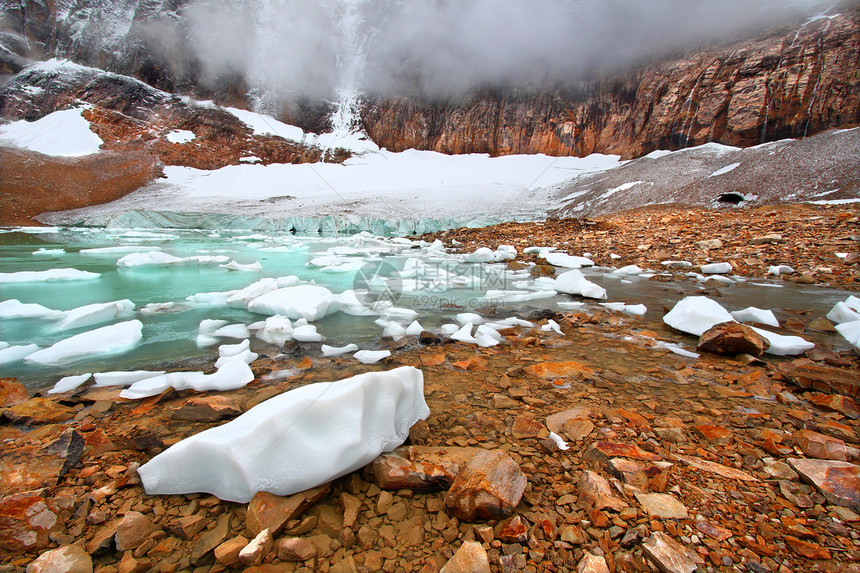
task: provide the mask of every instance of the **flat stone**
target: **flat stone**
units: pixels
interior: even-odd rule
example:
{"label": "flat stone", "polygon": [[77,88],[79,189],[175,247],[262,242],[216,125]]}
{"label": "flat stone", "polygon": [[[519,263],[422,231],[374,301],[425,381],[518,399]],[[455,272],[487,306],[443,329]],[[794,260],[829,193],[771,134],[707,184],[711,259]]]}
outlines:
{"label": "flat stone", "polygon": [[770,345],[768,341],[748,326],[735,322],[724,322],[711,327],[700,336],[697,348],[700,352],[706,352],[733,356],[741,354],[748,354],[759,358]]}
{"label": "flat stone", "polygon": [[4,408],[27,402],[30,398],[29,394],[24,386],[14,378],[0,378],[0,408]]}
{"label": "flat stone", "polygon": [[790,535],[785,535],[784,540],[789,547],[800,556],[815,560],[830,560],[832,557],[830,551],[819,545],[805,541]]}
{"label": "flat stone", "polygon": [[610,573],[610,570],[603,556],[599,556],[586,552],[580,561],[577,566],[577,573]]}
{"label": "flat stone", "polygon": [[527,484],[526,476],[513,459],[501,450],[483,450],[476,454],[461,471],[445,496],[445,505],[449,514],[463,521],[472,522],[476,519],[499,519],[510,515],[519,502]]}
{"label": "flat stone", "polygon": [[582,473],[577,486],[580,496],[580,500],[585,502],[592,508],[596,510],[600,510],[606,507],[619,511],[629,506],[627,503],[613,494],[610,484],[605,478],[593,471],[587,470]]}
{"label": "flat stone", "polygon": [[774,479],[785,480],[791,480],[798,479],[798,474],[791,469],[786,463],[778,460],[774,460],[764,464],[762,470]]}
{"label": "flat stone", "polygon": [[302,562],[313,558],[316,554],[316,548],[313,543],[304,538],[294,537],[284,538],[279,541],[277,550],[278,558],[284,561],[297,562]]}
{"label": "flat stone", "polygon": [[216,395],[208,396],[197,396],[190,398],[181,406],[177,409],[171,412],[170,417],[174,419],[183,420],[207,422],[214,422],[230,418],[234,418],[243,412],[235,400],[226,396]]}
{"label": "flat stone", "polygon": [[590,459],[605,464],[612,458],[619,457],[648,461],[659,461],[661,457],[651,452],[648,452],[635,445],[619,443],[607,441],[600,441],[593,444],[583,455],[584,459]]}
{"label": "flat stone", "polygon": [[852,399],[846,396],[834,394],[817,394],[808,399],[808,401],[820,408],[829,411],[837,412],[853,419],[860,419],[860,406]]}
{"label": "flat stone", "polygon": [[671,494],[657,493],[641,493],[637,492],[633,494],[650,516],[665,519],[687,519],[689,516],[687,509],[680,501]]}
{"label": "flat stone", "polygon": [[27,552],[34,552],[46,547],[51,543],[49,535],[61,526],[56,513],[50,509],[45,499],[35,493],[28,492],[4,497],[0,501],[0,548],[11,555],[21,554]]}
{"label": "flat stone", "polygon": [[548,436],[548,431],[544,425],[533,417],[527,414],[523,414],[515,418],[511,431],[514,438],[519,439],[544,437]]}
{"label": "flat stone", "polygon": [[118,551],[125,551],[135,549],[152,536],[155,532],[160,530],[161,528],[152,522],[148,517],[137,511],[128,511],[122,518],[117,527],[115,535],[115,541]]}
{"label": "flat stone", "polygon": [[264,559],[272,549],[273,543],[272,535],[268,529],[264,529],[252,540],[243,548],[239,551],[238,558],[241,564],[247,566],[256,566],[261,564]]}
{"label": "flat stone", "polygon": [[[62,476],[79,463],[82,456],[85,443],[83,438],[76,430],[67,429],[46,446],[33,445],[23,437],[11,447],[0,450],[0,495],[9,495],[21,492],[35,490],[39,488],[56,486]],[[45,431],[58,427],[42,426]]]}
{"label": "flat stone", "polygon": [[495,410],[511,409],[520,407],[524,404],[507,396],[500,394],[494,394],[492,398],[492,403]]}
{"label": "flat stone", "polygon": [[588,408],[582,407],[575,407],[546,417],[545,423],[550,432],[559,433],[563,430],[564,423],[570,420],[588,420],[591,412]]}
{"label": "flat stone", "polygon": [[847,461],[847,452],[845,444],[842,440],[816,432],[804,429],[796,432],[792,436],[795,442],[801,449],[805,453],[809,456],[820,459],[843,461]]}
{"label": "flat stone", "polygon": [[239,553],[248,543],[248,539],[240,535],[222,543],[215,548],[214,553],[217,562],[228,567],[235,567],[239,565]]}
{"label": "flat stone", "polygon": [[780,364],[779,369],[791,382],[799,387],[825,393],[835,393],[844,395],[856,400],[860,398],[860,371],[853,369],[839,368],[813,363],[804,363],[800,364],[790,363]]}
{"label": "flat stone", "polygon": [[490,573],[489,557],[480,543],[472,541],[465,541],[457,551],[445,565],[441,568],[440,573]]}
{"label": "flat stone", "polygon": [[197,538],[197,542],[193,545],[191,552],[191,560],[192,564],[196,564],[202,560],[210,551],[212,551],[226,539],[229,531],[229,525],[230,517],[229,513],[225,513],[219,516],[214,528],[205,531],[199,534]]}
{"label": "flat stone", "polygon": [[704,560],[694,551],[677,542],[669,536],[662,532],[655,532],[643,541],[642,546],[644,552],[648,559],[664,573],[691,573],[696,570],[699,565],[704,565]]}
{"label": "flat stone", "polygon": [[26,573],[93,573],[93,564],[91,556],[85,551],[76,545],[67,545],[43,553],[26,566]]}
{"label": "flat stone", "polygon": [[594,378],[594,371],[590,368],[581,363],[573,361],[567,361],[563,362],[544,362],[528,366],[522,369],[527,373],[538,378],[554,378],[575,377],[589,379]]}
{"label": "flat stone", "polygon": [[675,459],[682,461],[695,468],[722,476],[731,479],[737,479],[743,481],[760,481],[759,479],[743,471],[720,464],[692,456],[687,456],[680,454],[671,454]]}
{"label": "flat stone", "polygon": [[732,443],[733,439],[732,432],[728,429],[720,426],[708,425],[698,425],[694,428],[701,436],[711,444],[716,445],[726,445]]}
{"label": "flat stone", "polygon": [[669,462],[643,462],[622,458],[612,458],[606,465],[606,470],[611,474],[631,486],[646,491],[661,492],[665,490],[668,484],[669,472],[673,464]]}
{"label": "flat stone", "polygon": [[479,450],[478,448],[458,447],[401,446],[390,452],[382,454],[365,468],[365,477],[381,488],[393,490],[406,489],[419,490],[448,489],[462,469]]}
{"label": "flat stone", "polygon": [[816,425],[816,429],[820,432],[847,442],[860,443],[860,435],[850,426],[831,420],[826,420]]}
{"label": "flat stone", "polygon": [[54,424],[63,422],[72,419],[77,413],[75,409],[48,398],[34,397],[25,402],[11,406],[4,411],[5,418],[15,425],[31,425]]}
{"label": "flat stone", "polygon": [[850,508],[854,511],[860,512],[860,466],[851,463],[839,461],[789,458],[788,462],[791,467],[800,474],[803,480],[814,485],[817,489],[830,503]]}
{"label": "flat stone", "polygon": [[732,531],[703,520],[696,520],[695,523],[696,529],[705,535],[721,542],[731,538],[733,535]]}
{"label": "flat stone", "polygon": [[306,513],[308,509],[326,496],[330,490],[330,483],[288,496],[279,496],[265,492],[257,492],[248,505],[246,519],[246,527],[255,535],[267,528],[274,537],[281,532],[286,522],[297,519]]}
{"label": "flat stone", "polygon": [[579,441],[591,434],[595,427],[591,421],[587,419],[570,419],[565,421],[562,427],[562,433],[571,441]]}
{"label": "flat stone", "polygon": [[194,515],[184,516],[173,520],[167,524],[165,528],[170,534],[180,538],[188,540],[194,538],[194,536],[206,527],[207,521],[203,516],[196,514]]}

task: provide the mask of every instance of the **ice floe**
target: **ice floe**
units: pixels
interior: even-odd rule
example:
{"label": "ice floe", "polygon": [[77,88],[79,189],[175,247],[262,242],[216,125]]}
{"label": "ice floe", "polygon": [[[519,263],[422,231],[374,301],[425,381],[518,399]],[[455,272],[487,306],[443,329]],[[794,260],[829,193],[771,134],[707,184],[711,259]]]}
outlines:
{"label": "ice floe", "polygon": [[731,312],[732,317],[739,322],[755,322],[766,325],[776,327],[780,326],[779,322],[772,311],[762,309],[755,307],[750,307],[740,310]]}
{"label": "ice floe", "polygon": [[86,374],[66,376],[60,379],[47,393],[52,394],[64,393],[77,388],[92,377],[92,373],[84,373]]}
{"label": "ice floe", "polygon": [[322,355],[325,357],[335,357],[343,355],[352,352],[358,351],[358,346],[352,343],[342,347],[335,347],[323,344],[321,346]]}
{"label": "ice floe", "polygon": [[255,272],[264,270],[262,264],[258,261],[248,264],[241,264],[233,260],[229,262],[224,264],[220,264],[218,267],[233,271],[248,272]]}
{"label": "ice floe", "polygon": [[239,389],[254,380],[254,375],[248,364],[241,360],[232,359],[224,362],[215,373],[207,375],[201,372],[175,372],[144,379],[134,383],[120,393],[120,397],[128,399],[139,399],[158,394],[171,387],[177,390],[192,389],[199,392],[210,391],[225,391]]}
{"label": "ice floe", "polygon": [[603,299],[607,298],[606,290],[585,278],[581,271],[574,269],[561,274],[555,279],[554,288],[557,292],[597,299]]}
{"label": "ice floe", "polygon": [[26,357],[25,361],[42,365],[53,366],[62,366],[97,356],[116,354],[131,349],[142,337],[142,323],[138,320],[131,320],[85,332],[60,341],[49,347],[33,353]]}
{"label": "ice floe", "polygon": [[538,256],[546,260],[548,264],[559,267],[576,269],[595,265],[592,260],[585,257],[574,256],[563,253],[554,253],[543,250],[539,252]]}
{"label": "ice floe", "polygon": [[0,273],[0,283],[10,284],[15,283],[40,282],[56,282],[69,281],[92,280],[100,278],[100,274],[92,272],[68,268],[63,269],[52,269],[40,271],[22,271],[10,273]]}
{"label": "ice floe", "polygon": [[750,327],[756,332],[766,339],[771,344],[764,352],[774,355],[782,356],[799,355],[813,348],[815,344],[804,339],[798,336],[790,336],[777,334],[757,327]]}
{"label": "ice floe", "polygon": [[93,325],[120,319],[131,318],[134,314],[134,310],[135,306],[133,302],[126,299],[105,303],[98,303],[87,305],[73,309],[64,313],[61,321],[56,327],[62,330],[69,330]]}
{"label": "ice floe", "polygon": [[118,267],[123,268],[158,267],[166,267],[182,265],[219,265],[228,263],[231,259],[223,255],[201,255],[185,257],[177,257],[161,251],[150,251],[146,252],[137,252],[129,254],[119,259],[116,263]]}
{"label": "ice floe", "polygon": [[382,360],[391,356],[391,352],[388,350],[375,351],[367,350],[361,350],[354,353],[353,357],[360,362],[364,364],[374,364]]}
{"label": "ice floe", "polygon": [[34,303],[22,303],[16,299],[10,299],[5,301],[0,302],[0,319],[25,318],[44,318],[48,319],[62,317],[62,312]]}
{"label": "ice floe", "polygon": [[295,389],[265,401],[228,423],[208,430],[181,441],[140,467],[138,471],[147,494],[183,494],[197,492],[210,493],[224,500],[246,503],[260,490],[283,496],[309,489],[361,468],[385,451],[389,451],[405,441],[410,427],[430,414],[423,395],[423,375],[413,367],[401,367],[390,371],[368,373],[335,382],[317,383]]}
{"label": "ice floe", "polygon": [[676,303],[672,310],[663,317],[663,321],[673,328],[699,337],[706,331],[717,324],[735,320],[729,312],[718,303],[706,297],[698,296],[689,296]]}
{"label": "ice floe", "polygon": [[39,346],[35,344],[28,344],[24,345],[13,345],[0,349],[0,365],[8,364],[20,361],[21,360],[39,350]]}
{"label": "ice floe", "polygon": [[255,298],[248,303],[248,310],[262,314],[286,316],[291,319],[305,318],[309,321],[317,320],[340,309],[341,305],[339,299],[327,288],[314,285],[300,285],[274,290]]}
{"label": "ice floe", "polygon": [[94,375],[95,385],[99,387],[122,386],[128,386],[142,380],[152,378],[166,374],[166,371],[150,371],[138,370],[136,371],[119,371],[96,373]]}

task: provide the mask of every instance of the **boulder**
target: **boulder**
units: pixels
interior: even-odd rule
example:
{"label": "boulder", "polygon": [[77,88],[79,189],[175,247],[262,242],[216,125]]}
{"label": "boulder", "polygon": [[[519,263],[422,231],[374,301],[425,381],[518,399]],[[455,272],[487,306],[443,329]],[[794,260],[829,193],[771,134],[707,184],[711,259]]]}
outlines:
{"label": "boulder", "polygon": [[365,476],[383,489],[397,490],[402,489],[423,490],[440,489],[447,490],[465,465],[478,452],[478,448],[456,447],[401,446],[390,452],[383,453],[364,469]]}
{"label": "boulder", "polygon": [[61,527],[57,514],[51,510],[46,499],[35,493],[28,492],[9,496],[0,499],[0,549],[11,555],[21,554],[27,552],[35,552],[48,546],[51,542],[49,535]]}
{"label": "boulder", "polygon": [[788,463],[804,480],[814,485],[819,492],[832,504],[842,506],[860,512],[860,466],[851,463],[840,461],[793,458],[789,458]]}
{"label": "boulder", "polygon": [[735,356],[741,354],[748,354],[759,358],[769,346],[769,342],[750,327],[736,322],[722,322],[705,331],[700,337],[697,350],[705,352]]}
{"label": "boulder", "polygon": [[809,430],[804,429],[794,433],[793,438],[798,446],[810,457],[821,459],[843,461],[847,461],[847,451],[845,443],[841,440]]}
{"label": "boulder", "polygon": [[24,402],[11,406],[4,411],[4,415],[11,423],[19,425],[36,425],[60,423],[72,419],[76,413],[75,409],[50,399],[37,397]]}
{"label": "boulder", "polygon": [[148,517],[137,511],[129,511],[123,517],[116,528],[115,539],[116,547],[120,551],[134,550],[144,542],[150,538],[155,532],[161,530]]}
{"label": "boulder", "polygon": [[519,502],[526,487],[527,478],[513,459],[501,450],[483,450],[472,457],[454,481],[445,498],[445,504],[448,514],[463,521],[472,522],[478,519],[499,519],[511,514]]}

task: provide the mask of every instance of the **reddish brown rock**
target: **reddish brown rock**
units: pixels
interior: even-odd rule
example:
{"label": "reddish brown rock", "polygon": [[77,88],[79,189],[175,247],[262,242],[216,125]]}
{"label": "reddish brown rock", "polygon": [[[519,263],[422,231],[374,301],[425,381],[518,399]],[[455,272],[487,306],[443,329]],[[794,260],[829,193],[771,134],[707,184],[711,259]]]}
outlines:
{"label": "reddish brown rock", "polygon": [[206,527],[208,520],[199,514],[194,514],[177,518],[171,521],[165,526],[165,530],[172,535],[186,540],[194,538],[197,534]]}
{"label": "reddish brown rock", "polygon": [[216,395],[210,396],[196,396],[189,399],[180,407],[171,413],[171,418],[182,420],[210,422],[214,422],[229,418],[233,418],[243,413],[237,403],[231,397]]}
{"label": "reddish brown rock", "polygon": [[599,556],[586,552],[582,559],[580,561],[577,566],[577,573],[610,573],[610,570],[606,562],[606,560],[603,556]]}
{"label": "reddish brown rock", "polygon": [[87,552],[75,545],[68,545],[45,552],[29,564],[27,565],[26,573],[93,573],[93,564],[92,559]]}
{"label": "reddish brown rock", "polygon": [[700,337],[697,347],[698,351],[735,356],[741,354],[748,354],[759,358],[770,345],[764,338],[749,327],[735,322],[725,322],[716,325],[704,332]]}
{"label": "reddish brown rock", "polygon": [[840,413],[852,419],[860,419],[860,406],[852,399],[845,396],[833,394],[816,394],[808,399],[808,401],[825,410]]}
{"label": "reddish brown rock", "polygon": [[699,425],[694,428],[701,436],[711,444],[716,445],[726,445],[732,443],[733,439],[732,432],[728,429],[723,427],[710,425]]}
{"label": "reddish brown rock", "polygon": [[[55,486],[63,475],[78,464],[83,452],[84,440],[74,429],[67,429],[47,446],[38,446],[23,440],[16,442],[10,447],[0,450],[0,495],[8,495],[49,486]],[[46,431],[50,428],[62,429],[62,426],[44,426]]]}
{"label": "reddish brown rock", "polygon": [[403,489],[423,490],[438,489],[447,490],[461,470],[478,451],[478,448],[456,447],[401,446],[390,452],[382,454],[365,468],[365,476],[381,488],[394,490]]}
{"label": "reddish brown rock", "polygon": [[606,465],[610,459],[617,457],[621,457],[645,461],[659,461],[661,457],[653,453],[648,452],[634,445],[605,441],[601,441],[593,444],[582,456],[586,459],[591,459]]}
{"label": "reddish brown rock", "polygon": [[27,425],[54,424],[69,420],[75,416],[77,410],[50,399],[36,397],[29,400],[6,409],[3,414],[12,424]]}
{"label": "reddish brown rock", "polygon": [[675,458],[686,463],[695,468],[717,474],[730,479],[737,479],[743,481],[761,481],[755,477],[743,471],[720,464],[691,456],[687,456],[680,454],[672,454]]}
{"label": "reddish brown rock", "polygon": [[594,376],[594,371],[590,368],[581,363],[572,361],[564,362],[544,362],[528,366],[523,369],[526,373],[539,378],[552,378],[577,377],[589,379]]}
{"label": "reddish brown rock", "polygon": [[575,442],[583,439],[592,433],[595,426],[590,420],[584,419],[572,419],[564,422],[562,429],[562,433],[570,440]]}
{"label": "reddish brown rock", "polygon": [[847,457],[847,452],[845,444],[842,440],[809,430],[801,430],[793,434],[793,438],[798,446],[809,456],[820,459],[846,461]]}
{"label": "reddish brown rock", "polygon": [[439,573],[490,573],[489,557],[480,543],[466,540],[451,558],[441,569]]}
{"label": "reddish brown rock", "polygon": [[697,530],[706,535],[721,542],[726,540],[733,536],[732,531],[703,520],[696,520],[695,523]]}
{"label": "reddish brown rock", "polygon": [[148,517],[137,511],[129,511],[123,517],[116,528],[115,539],[116,547],[120,551],[134,550],[144,542],[150,538],[155,532],[161,530]]}
{"label": "reddish brown rock", "polygon": [[565,425],[568,421],[577,420],[583,421],[588,419],[590,415],[590,409],[583,407],[575,407],[546,417],[545,423],[550,432],[560,433]]}
{"label": "reddish brown rock", "polygon": [[0,378],[0,408],[12,406],[28,401],[30,398],[26,388],[14,378]]}
{"label": "reddish brown rock", "polygon": [[662,519],[687,519],[689,516],[686,507],[677,498],[670,494],[658,493],[641,493],[637,492],[633,494],[646,511],[649,516],[656,517]]}
{"label": "reddish brown rock", "polygon": [[691,573],[696,570],[699,565],[704,565],[704,560],[693,550],[682,545],[663,532],[655,532],[643,541],[642,546],[644,552],[648,559],[664,573]]}
{"label": "reddish brown rock", "polygon": [[330,485],[327,484],[289,496],[278,496],[265,492],[258,492],[247,506],[246,527],[255,535],[267,528],[273,535],[277,535],[283,528],[287,521],[293,520],[303,515],[311,507],[327,495],[330,490]]}
{"label": "reddish brown rock", "polygon": [[311,542],[304,538],[283,538],[278,543],[277,553],[279,559],[293,562],[306,561],[312,558],[316,555],[316,548]]}
{"label": "reddish brown rock", "polygon": [[606,470],[611,474],[631,486],[645,491],[662,492],[667,488],[670,469],[674,465],[669,462],[643,462],[621,458],[612,458],[606,465]]}
{"label": "reddish brown rock", "polygon": [[544,437],[548,436],[548,431],[544,425],[533,417],[526,414],[515,417],[511,431],[514,438],[519,439]]}
{"label": "reddish brown rock", "polygon": [[790,535],[786,535],[784,539],[787,545],[797,554],[806,558],[816,560],[831,560],[831,554],[827,549],[817,544],[805,541]]}
{"label": "reddish brown rock", "polygon": [[445,498],[445,505],[449,515],[457,517],[463,521],[472,522],[479,518],[486,519],[498,519],[511,514],[522,496],[527,482],[526,477],[514,460],[500,450],[483,450],[473,456],[454,481]]}
{"label": "reddish brown rock", "polygon": [[587,470],[582,473],[577,485],[577,489],[580,495],[580,501],[586,504],[594,510],[600,510],[606,508],[610,508],[619,511],[629,506],[628,504],[614,494],[608,481],[598,474],[589,470]]}
{"label": "reddish brown rock", "polygon": [[50,542],[49,535],[61,527],[57,514],[50,509],[45,499],[34,493],[23,493],[0,498],[0,548],[12,555],[36,551],[47,547]]}
{"label": "reddish brown rock", "polygon": [[829,394],[833,393],[845,395],[855,400],[860,399],[860,370],[839,368],[812,363],[787,363],[779,366],[779,370],[794,384],[800,387]]}
{"label": "reddish brown rock", "polygon": [[789,458],[788,463],[806,481],[814,485],[817,489],[830,503],[850,508],[855,511],[860,511],[860,466],[846,462],[826,460],[802,459]]}
{"label": "reddish brown rock", "polygon": [[191,560],[192,564],[196,564],[200,562],[212,551],[226,539],[229,531],[229,527],[230,515],[225,512],[218,518],[214,527],[199,534],[192,546],[191,551]]}
{"label": "reddish brown rock", "polygon": [[495,525],[494,537],[504,543],[523,543],[527,541],[528,537],[528,524],[519,515],[515,514]]}
{"label": "reddish brown rock", "polygon": [[239,553],[248,543],[248,539],[240,535],[234,538],[228,540],[222,543],[215,548],[214,553],[216,559],[219,563],[228,567],[235,567],[239,565]]}

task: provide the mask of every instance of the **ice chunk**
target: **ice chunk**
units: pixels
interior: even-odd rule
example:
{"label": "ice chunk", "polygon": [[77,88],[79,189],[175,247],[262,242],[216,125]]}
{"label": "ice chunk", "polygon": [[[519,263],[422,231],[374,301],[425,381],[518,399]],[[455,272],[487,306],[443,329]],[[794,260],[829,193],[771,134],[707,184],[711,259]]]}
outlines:
{"label": "ice chunk", "polygon": [[313,321],[338,311],[341,306],[339,299],[328,288],[312,285],[300,285],[280,289],[267,293],[254,299],[248,303],[248,309],[252,312],[273,315],[282,315],[292,319],[304,318]]}
{"label": "ice chunk", "polygon": [[557,306],[563,310],[576,311],[580,311],[584,309],[586,303],[582,302],[557,302]]}
{"label": "ice chunk", "polygon": [[211,292],[194,294],[186,297],[186,301],[198,306],[228,306],[227,300],[237,292],[235,291],[224,291],[222,292]]}
{"label": "ice chunk", "polygon": [[239,343],[230,345],[222,345],[218,347],[219,357],[230,357],[239,355],[245,351],[249,350],[250,340],[246,339]]}
{"label": "ice chunk", "polygon": [[553,331],[558,334],[563,335],[563,333],[560,327],[556,321],[549,319],[546,325],[541,326],[541,330],[549,332],[549,331]]}
{"label": "ice chunk", "polygon": [[220,368],[225,365],[229,361],[234,361],[232,360],[243,362],[250,365],[255,360],[258,358],[258,354],[253,352],[248,349],[244,349],[236,354],[227,356],[222,356],[216,361],[215,366],[216,368]]}
{"label": "ice chunk", "polygon": [[468,323],[475,324],[480,324],[484,322],[484,318],[475,313],[458,313],[455,318],[458,323],[462,326]]}
{"label": "ice chunk", "polygon": [[177,390],[193,389],[199,392],[208,391],[222,391],[233,390],[243,387],[255,379],[249,366],[241,360],[227,360],[214,374],[206,375],[201,372],[176,372],[149,378],[136,382],[121,392],[120,397],[128,399],[138,399],[159,394],[171,386]]}
{"label": "ice chunk", "polygon": [[147,316],[177,312],[188,310],[188,306],[177,305],[175,302],[165,302],[163,303],[149,303],[140,309],[140,314]]}
{"label": "ice chunk", "polygon": [[133,320],[99,328],[82,333],[60,341],[49,347],[38,351],[26,357],[25,361],[42,365],[60,366],[69,364],[96,356],[116,354],[129,350],[142,338],[142,323],[138,320]]}
{"label": "ice chunk", "polygon": [[163,371],[147,371],[139,370],[137,371],[119,371],[98,373],[94,374],[95,385],[99,387],[120,386],[128,386],[139,381],[163,375],[167,372]]}
{"label": "ice chunk", "polygon": [[678,345],[673,343],[669,343],[661,341],[657,341],[656,346],[661,348],[665,348],[678,355],[690,358],[699,358],[700,354],[686,350]]}
{"label": "ice chunk", "polygon": [[643,316],[647,312],[647,308],[644,304],[633,305],[617,302],[611,303],[598,303],[604,307],[619,312],[623,312],[639,316]]}
{"label": "ice chunk", "polygon": [[569,448],[568,444],[559,436],[553,432],[550,432],[548,437],[555,442],[559,449],[560,450],[568,450]]}
{"label": "ice chunk", "polygon": [[214,334],[217,330],[227,325],[228,321],[227,320],[213,319],[203,319],[199,324],[198,329],[198,333],[205,335],[210,335]]}
{"label": "ice chunk", "polygon": [[402,338],[406,335],[406,328],[396,322],[391,321],[377,320],[376,324],[382,323],[383,329],[382,337],[389,337],[398,340]]}
{"label": "ice chunk", "polygon": [[62,321],[57,327],[62,330],[67,330],[84,327],[111,321],[118,319],[125,319],[133,316],[135,307],[134,303],[127,299],[105,303],[99,303],[82,306],[66,312]]}
{"label": "ice chunk", "polygon": [[798,336],[789,336],[776,334],[756,327],[750,327],[755,331],[766,339],[771,344],[765,351],[766,353],[779,356],[800,355],[813,348],[816,345]]}
{"label": "ice chunk", "polygon": [[411,426],[429,415],[429,409],[424,401],[422,372],[412,367],[401,367],[387,372],[371,372],[336,382],[316,383],[292,390],[263,402],[227,424],[210,429],[179,442],[138,469],[147,494],[154,495],[206,492],[228,501],[246,503],[260,490],[283,496],[302,491],[331,481],[365,466],[383,452],[391,450],[404,442]]}
{"label": "ice chunk", "polygon": [[108,256],[123,255],[133,253],[156,251],[162,251],[161,247],[155,246],[125,245],[121,246],[82,249],[78,252],[83,255],[94,256]]}
{"label": "ice chunk", "polygon": [[425,330],[423,326],[415,319],[406,329],[405,334],[409,336],[418,336]]}
{"label": "ice chunk", "polygon": [[463,255],[463,261],[469,263],[480,263],[495,262],[495,256],[492,250],[485,247],[481,247],[474,252]]}
{"label": "ice chunk", "polygon": [[689,296],[676,303],[672,310],[663,317],[663,321],[670,326],[680,331],[699,336],[715,325],[724,322],[736,322],[729,312],[718,303],[706,297],[696,296]]}
{"label": "ice chunk", "polygon": [[472,323],[469,322],[464,325],[458,330],[450,336],[451,339],[456,340],[460,342],[474,344],[478,343],[476,339],[472,336],[471,332],[473,327]]}
{"label": "ice chunk", "polygon": [[593,266],[594,262],[590,259],[583,257],[574,256],[563,253],[553,253],[545,251],[541,251],[538,256],[544,258],[549,264],[554,266],[575,269],[588,266]]}
{"label": "ice chunk", "polygon": [[739,322],[755,322],[775,327],[781,326],[772,311],[768,310],[760,309],[756,307],[749,307],[741,310],[731,312],[732,317]]}
{"label": "ice chunk", "polygon": [[39,346],[35,344],[28,344],[26,345],[21,345],[7,346],[6,348],[0,349],[0,365],[8,364],[19,361],[39,350]]}
{"label": "ice chunk", "polygon": [[356,360],[365,364],[374,364],[386,358],[391,356],[391,352],[388,350],[375,351],[367,350],[361,350],[354,353],[353,356]]}
{"label": "ice chunk", "polygon": [[241,264],[233,260],[225,264],[218,265],[221,266],[219,267],[234,271],[251,272],[262,271],[263,269],[262,264],[258,261],[248,264]]}
{"label": "ice chunk", "polygon": [[22,271],[10,273],[0,273],[0,283],[8,284],[13,283],[40,282],[56,282],[86,280],[94,280],[100,278],[100,274],[96,273],[69,268],[63,269],[52,269],[41,271]]}
{"label": "ice chunk", "polygon": [[238,339],[244,339],[250,337],[250,332],[246,325],[242,323],[236,323],[220,327],[212,333],[212,337],[224,337]]}
{"label": "ice chunk", "polygon": [[22,303],[16,299],[10,299],[0,303],[0,319],[19,318],[56,318],[63,314],[59,311],[51,309],[39,304],[33,303]]}
{"label": "ice chunk", "polygon": [[263,328],[259,329],[256,334],[256,337],[265,342],[276,345],[280,347],[293,338],[293,328],[290,319],[282,316],[275,315],[269,317],[265,320]]}
{"label": "ice chunk", "polygon": [[607,298],[606,290],[585,278],[581,271],[577,270],[572,270],[561,274],[555,280],[554,287],[556,291],[563,293],[582,296],[587,298],[602,299]]}
{"label": "ice chunk", "polygon": [[860,320],[845,322],[838,324],[835,328],[837,332],[858,350],[860,350]]}
{"label": "ice chunk", "polygon": [[701,266],[701,272],[704,274],[726,274],[732,272],[733,268],[731,264],[732,263],[725,262],[721,263],[714,263]]}
{"label": "ice chunk", "polygon": [[278,289],[278,279],[272,278],[263,278],[235,292],[226,299],[226,303],[230,306],[236,308],[246,308],[249,302],[258,297]]}
{"label": "ice chunk", "polygon": [[1,341],[0,342],[0,350],[2,350],[7,348],[10,346],[9,343],[8,343]]}
{"label": "ice chunk", "polygon": [[66,254],[65,250],[60,248],[54,249],[40,248],[32,253],[33,256],[39,257],[54,258],[58,258]]}
{"label": "ice chunk", "polygon": [[444,335],[449,337],[458,331],[461,327],[459,325],[448,323],[450,324],[445,324],[440,327],[440,332]]}
{"label": "ice chunk", "polygon": [[333,357],[340,356],[347,353],[352,352],[358,351],[358,346],[355,344],[349,344],[345,346],[341,347],[334,347],[323,344],[321,347],[322,355],[325,357]]}
{"label": "ice chunk", "polygon": [[773,275],[779,276],[782,274],[793,274],[797,271],[791,267],[787,265],[778,265],[774,266],[769,266],[768,274]]}
{"label": "ice chunk", "polygon": [[229,257],[221,255],[203,255],[184,257],[178,257],[159,251],[150,251],[148,252],[138,252],[129,254],[121,258],[117,262],[117,266],[121,268],[156,267],[164,267],[186,265],[191,265],[224,264],[230,261]]}
{"label": "ice chunk", "polygon": [[64,393],[72,390],[80,386],[92,377],[92,373],[87,373],[80,375],[72,375],[61,378],[47,393],[52,394]]}
{"label": "ice chunk", "polygon": [[848,322],[852,322],[860,320],[860,314],[849,306],[846,302],[838,302],[825,317],[836,324],[840,324]]}
{"label": "ice chunk", "polygon": [[636,265],[629,265],[612,271],[612,275],[636,275],[640,274],[645,271]]}
{"label": "ice chunk", "polygon": [[295,327],[292,335],[294,339],[300,342],[318,342],[324,339],[322,335],[318,333],[315,325],[310,325],[306,324]]}

